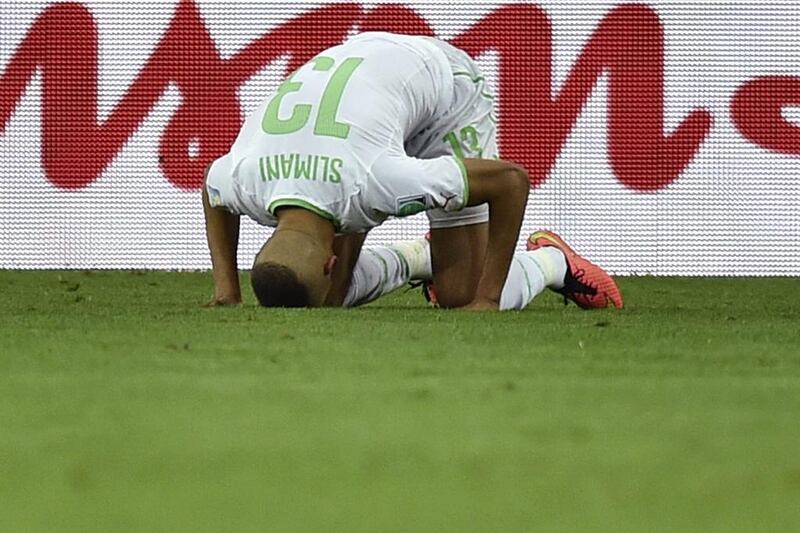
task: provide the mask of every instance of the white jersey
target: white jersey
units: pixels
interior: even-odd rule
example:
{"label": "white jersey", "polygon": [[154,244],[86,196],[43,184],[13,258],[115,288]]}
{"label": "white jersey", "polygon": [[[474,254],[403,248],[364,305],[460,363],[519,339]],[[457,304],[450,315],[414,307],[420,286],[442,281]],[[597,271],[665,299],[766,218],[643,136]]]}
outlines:
{"label": "white jersey", "polygon": [[431,142],[447,145],[443,136],[454,109],[459,109],[454,82],[454,61],[472,63],[466,54],[445,43],[429,38],[374,32],[361,34],[324,52],[297,70],[247,119],[229,153],[212,163],[206,183],[211,205],[249,216],[263,225],[276,226],[275,210],[282,206],[302,206],[332,221],[341,233],[363,232],[382,223],[390,215],[404,216],[436,208],[449,212],[461,210],[468,202],[468,183],[462,161],[448,150],[435,157],[425,153]]}

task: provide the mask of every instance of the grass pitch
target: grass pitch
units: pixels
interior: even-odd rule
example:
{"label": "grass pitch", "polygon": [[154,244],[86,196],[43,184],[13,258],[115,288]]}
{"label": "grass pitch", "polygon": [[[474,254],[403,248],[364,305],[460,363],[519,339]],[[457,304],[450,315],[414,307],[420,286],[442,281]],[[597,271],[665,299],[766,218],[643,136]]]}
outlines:
{"label": "grass pitch", "polygon": [[475,314],[427,309],[418,293],[397,293],[368,307],[352,310],[263,310],[249,302],[237,309],[206,309],[199,306],[210,294],[209,274],[82,272],[0,272],[4,304],[0,315],[0,531],[792,531],[800,521],[800,294],[796,279],[622,279],[625,311],[583,312],[548,293],[523,312]]}

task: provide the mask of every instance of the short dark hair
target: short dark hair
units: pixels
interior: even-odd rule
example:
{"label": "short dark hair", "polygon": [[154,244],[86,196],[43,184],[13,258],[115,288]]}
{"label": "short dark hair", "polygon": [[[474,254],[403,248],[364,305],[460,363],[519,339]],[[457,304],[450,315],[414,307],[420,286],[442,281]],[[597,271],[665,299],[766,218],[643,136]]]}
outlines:
{"label": "short dark hair", "polygon": [[252,288],[261,306],[268,307],[307,307],[310,303],[307,289],[298,279],[294,271],[283,265],[270,262],[263,262],[253,265],[250,276]]}

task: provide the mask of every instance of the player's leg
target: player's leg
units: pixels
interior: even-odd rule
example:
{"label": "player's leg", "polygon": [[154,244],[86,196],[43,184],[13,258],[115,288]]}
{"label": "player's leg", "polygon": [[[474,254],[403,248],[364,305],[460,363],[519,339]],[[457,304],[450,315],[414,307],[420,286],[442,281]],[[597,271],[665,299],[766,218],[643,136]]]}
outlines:
{"label": "player's leg", "polygon": [[432,217],[430,234],[431,252],[432,280],[435,288],[439,306],[447,308],[464,306],[473,300],[476,288],[482,272],[488,238],[488,223],[483,221],[480,209],[477,215],[477,222],[466,225],[458,225],[451,227],[437,225],[437,220]]}
{"label": "player's leg", "polygon": [[[363,249],[353,269],[352,280],[343,303],[347,308],[367,303],[406,285],[411,280],[432,280],[432,247],[426,239],[400,242],[387,246],[370,246]],[[566,263],[564,254],[556,247],[542,247],[538,249],[515,254],[501,297],[500,310],[522,309],[547,287],[557,291],[564,286]],[[463,304],[454,300],[460,298],[467,302],[471,301],[477,280],[467,285],[467,289],[462,291],[462,287],[448,285],[466,277],[475,276],[465,264],[469,262],[469,258],[463,260],[463,250],[458,249],[457,242],[464,243],[464,250],[476,245],[480,250],[485,250],[485,244],[470,244],[475,239],[485,239],[485,235],[481,235],[484,224],[473,225],[441,230],[438,235],[451,237],[451,241],[445,241],[445,251],[453,252],[443,258],[437,289],[437,305],[438,301],[438,286],[443,286],[448,300],[441,307],[456,307]],[[475,268],[480,276],[480,263]]]}
{"label": "player's leg", "polygon": [[[548,288],[575,302],[584,309],[597,308],[604,308],[611,304],[619,308],[622,307],[622,298],[612,278],[599,267],[574,253],[563,241],[556,243],[546,241],[541,238],[542,233],[550,236],[551,232],[537,232],[531,236],[528,245],[528,251],[515,253],[501,295],[499,310],[521,310],[533,301],[544,289]],[[458,271],[443,279],[447,281],[457,280],[459,275]],[[438,305],[440,299],[438,285],[434,285],[434,294]],[[444,303],[442,307],[453,307]]]}
{"label": "player's leg", "polygon": [[[461,307],[473,300],[485,257],[488,230],[488,223],[480,223],[463,226],[436,228],[440,224],[449,224],[450,220],[431,217],[431,239],[432,279],[437,304],[443,308]],[[566,264],[563,253],[554,247],[543,248],[515,254],[501,295],[500,310],[522,309],[546,288],[558,289],[563,286]],[[487,214],[477,211],[472,213],[473,220],[479,220]]]}
{"label": "player's leg", "polygon": [[557,290],[562,287],[567,267],[564,255],[561,251],[553,247],[545,247],[524,252],[518,252],[514,255],[501,296],[499,310],[520,310],[524,308],[537,296],[547,288]]}
{"label": "player's leg", "polygon": [[[422,158],[432,158],[444,155],[453,155],[459,158],[494,159],[498,156],[494,113],[493,96],[476,64],[463,52],[447,45],[441,45],[452,65],[454,76],[454,90],[453,109],[434,128],[409,141],[408,146],[410,152]],[[428,212],[431,230],[431,249],[435,292],[439,305],[443,307],[458,307],[472,302],[483,268],[488,240],[488,205],[483,205],[448,214],[442,208]]]}
{"label": "player's leg", "polygon": [[623,308],[622,296],[613,278],[600,267],[578,254],[560,237],[551,231],[541,230],[530,235],[527,244],[527,251],[515,254],[501,297],[500,309],[522,309],[545,288],[549,288],[575,303],[583,309],[602,309],[612,305],[617,308]]}
{"label": "player's leg", "polygon": [[352,307],[368,303],[406,285],[413,280],[430,280],[430,257],[429,244],[423,238],[416,241],[408,241],[396,243],[388,246],[374,246],[364,247],[354,267],[351,282],[343,303],[344,307]]}
{"label": "player's leg", "polygon": [[366,234],[338,235],[334,240],[334,253],[338,259],[331,272],[331,287],[324,305],[336,307],[352,307],[368,303],[405,285],[412,280],[430,280],[431,270],[429,243],[424,239],[400,242],[387,246],[374,246],[362,247]]}
{"label": "player's leg", "polygon": [[553,261],[552,266],[558,266],[557,276],[549,286],[567,299],[574,301],[577,305],[584,309],[592,309],[605,308],[611,305],[617,308],[623,308],[623,299],[615,280],[600,267],[577,253],[559,236],[551,231],[541,230],[530,235],[527,244],[527,255],[549,253]]}
{"label": "player's leg", "polygon": [[354,269],[361,253],[362,247],[367,234],[350,234],[338,235],[334,238],[333,247],[333,252],[336,258],[336,262],[331,271],[331,286],[325,301],[325,306],[332,307],[341,307],[344,302],[351,284]]}
{"label": "player's leg", "polygon": [[[524,308],[547,287],[586,308],[604,308],[611,304],[619,308],[623,305],[620,293],[612,278],[599,267],[575,253],[561,238],[549,231],[539,231],[529,237],[527,251],[515,253],[501,296],[500,310],[519,310]],[[431,248],[425,238],[414,241],[399,242],[388,246],[374,246],[363,248],[352,269],[351,278],[343,303],[347,307],[357,306],[374,300],[405,285],[412,280],[432,280],[431,265]],[[452,229],[478,228],[474,225]],[[459,236],[460,231],[453,231],[451,235]],[[457,273],[447,279],[457,279]]]}

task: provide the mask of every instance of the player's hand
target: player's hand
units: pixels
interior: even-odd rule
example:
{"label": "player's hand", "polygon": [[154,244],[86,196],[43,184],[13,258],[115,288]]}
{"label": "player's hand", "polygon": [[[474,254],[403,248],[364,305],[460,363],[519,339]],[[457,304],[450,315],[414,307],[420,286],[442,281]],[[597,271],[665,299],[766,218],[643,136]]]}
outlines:
{"label": "player's hand", "polygon": [[208,308],[212,307],[229,306],[233,306],[240,305],[242,302],[241,297],[233,296],[216,296],[211,300],[202,306]]}
{"label": "player's hand", "polygon": [[482,298],[477,298],[470,303],[458,309],[469,311],[499,311],[499,302],[493,300]]}

